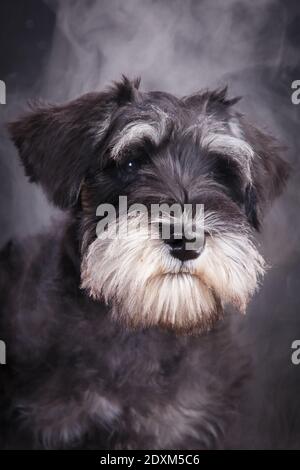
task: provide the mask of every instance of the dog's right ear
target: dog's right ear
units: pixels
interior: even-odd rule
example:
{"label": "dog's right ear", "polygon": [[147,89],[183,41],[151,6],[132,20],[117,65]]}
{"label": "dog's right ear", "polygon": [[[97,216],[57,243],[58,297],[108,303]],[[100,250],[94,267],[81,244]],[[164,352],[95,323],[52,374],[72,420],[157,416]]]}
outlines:
{"label": "dog's right ear", "polygon": [[262,221],[266,210],[282,192],[288,180],[291,170],[289,163],[281,157],[286,149],[282,146],[270,135],[249,123],[245,118],[240,116],[240,125],[243,131],[245,140],[249,143],[254,152],[253,157],[251,175],[252,183],[246,188],[245,203],[246,213],[250,222],[258,231]]}
{"label": "dog's right ear", "polygon": [[135,99],[139,82],[137,81],[131,82],[124,76],[122,81],[116,83],[107,91],[100,93],[90,93],[64,105],[33,108],[30,113],[12,123],[8,124],[8,130],[18,150],[26,173],[30,180],[40,184],[52,202],[61,208],[69,208],[75,205],[79,195],[82,182],[89,168],[95,159],[99,157],[95,154],[95,150],[108,130],[112,113],[119,107]]}

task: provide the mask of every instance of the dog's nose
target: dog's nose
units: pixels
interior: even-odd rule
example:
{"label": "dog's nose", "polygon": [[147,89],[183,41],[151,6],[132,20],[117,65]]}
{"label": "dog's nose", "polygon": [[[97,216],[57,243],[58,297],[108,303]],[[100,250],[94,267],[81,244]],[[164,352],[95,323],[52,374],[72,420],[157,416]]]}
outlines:
{"label": "dog's nose", "polygon": [[187,239],[184,235],[180,238],[176,238],[171,234],[169,238],[163,241],[168,245],[170,249],[170,253],[173,257],[178,259],[181,261],[186,261],[195,259],[200,256],[204,248],[205,244],[205,237],[202,244],[196,248],[191,248],[189,245],[195,243],[196,239]]}

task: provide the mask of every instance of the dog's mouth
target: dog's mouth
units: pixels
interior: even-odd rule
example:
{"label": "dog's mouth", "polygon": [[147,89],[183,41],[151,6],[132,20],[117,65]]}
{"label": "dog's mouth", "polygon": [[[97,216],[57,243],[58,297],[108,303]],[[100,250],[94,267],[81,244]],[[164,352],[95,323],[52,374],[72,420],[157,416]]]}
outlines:
{"label": "dog's mouth", "polygon": [[187,262],[181,262],[179,266],[171,266],[167,269],[162,267],[157,272],[153,274],[152,278],[160,278],[158,277],[164,278],[177,279],[175,278],[181,279],[185,277],[188,278],[193,278],[203,281],[203,274],[191,260]]}
{"label": "dog's mouth", "polygon": [[199,276],[194,273],[195,272],[191,272],[187,270],[181,270],[176,272],[172,271],[168,272],[164,272],[158,275],[163,276],[179,276],[177,277],[184,276],[190,276],[197,277]]}
{"label": "dog's mouth", "polygon": [[153,278],[160,278],[181,279],[186,277],[187,278],[194,278],[202,281],[202,278],[195,272],[187,270],[182,270],[178,271],[168,271],[159,273],[153,276]]}

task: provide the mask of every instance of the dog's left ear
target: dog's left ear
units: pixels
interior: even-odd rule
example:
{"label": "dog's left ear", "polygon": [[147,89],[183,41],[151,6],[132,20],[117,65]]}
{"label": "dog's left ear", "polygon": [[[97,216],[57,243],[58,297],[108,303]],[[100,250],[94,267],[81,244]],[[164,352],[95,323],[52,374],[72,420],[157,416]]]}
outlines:
{"label": "dog's left ear", "polygon": [[18,150],[26,173],[30,180],[41,185],[51,201],[61,208],[69,208],[75,205],[79,195],[82,181],[91,165],[99,156],[96,151],[108,128],[112,114],[117,108],[134,100],[138,92],[139,80],[131,81],[124,77],[121,81],[116,83],[106,91],[97,93],[89,93],[69,103],[62,105],[43,107],[36,107],[28,114],[14,122],[8,124],[8,130]]}
{"label": "dog's left ear", "polygon": [[244,138],[250,145],[254,151],[251,175],[252,180],[246,188],[245,203],[245,207],[246,213],[251,224],[258,230],[262,221],[265,211],[275,198],[281,194],[286,184],[290,171],[290,166],[281,156],[285,148],[279,145],[275,139],[250,124],[242,117],[240,117],[240,124],[243,131]]}

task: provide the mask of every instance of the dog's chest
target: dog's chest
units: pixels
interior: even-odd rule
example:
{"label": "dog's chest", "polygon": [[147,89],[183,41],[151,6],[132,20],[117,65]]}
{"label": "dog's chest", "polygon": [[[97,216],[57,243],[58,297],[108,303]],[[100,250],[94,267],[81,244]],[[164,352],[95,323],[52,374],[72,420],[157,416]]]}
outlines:
{"label": "dog's chest", "polygon": [[51,372],[35,393],[24,402],[19,404],[28,422],[33,428],[37,441],[50,448],[60,447],[123,448],[133,449],[142,448],[209,448],[220,433],[221,427],[220,400],[217,398],[223,386],[211,372],[211,348],[194,339],[177,339],[175,335],[163,334],[154,332],[129,334],[108,331],[110,337],[94,335],[94,343],[90,334],[86,333],[90,340],[88,345],[82,330],[67,347],[67,351],[73,351],[68,360],[64,360],[55,371]]}

